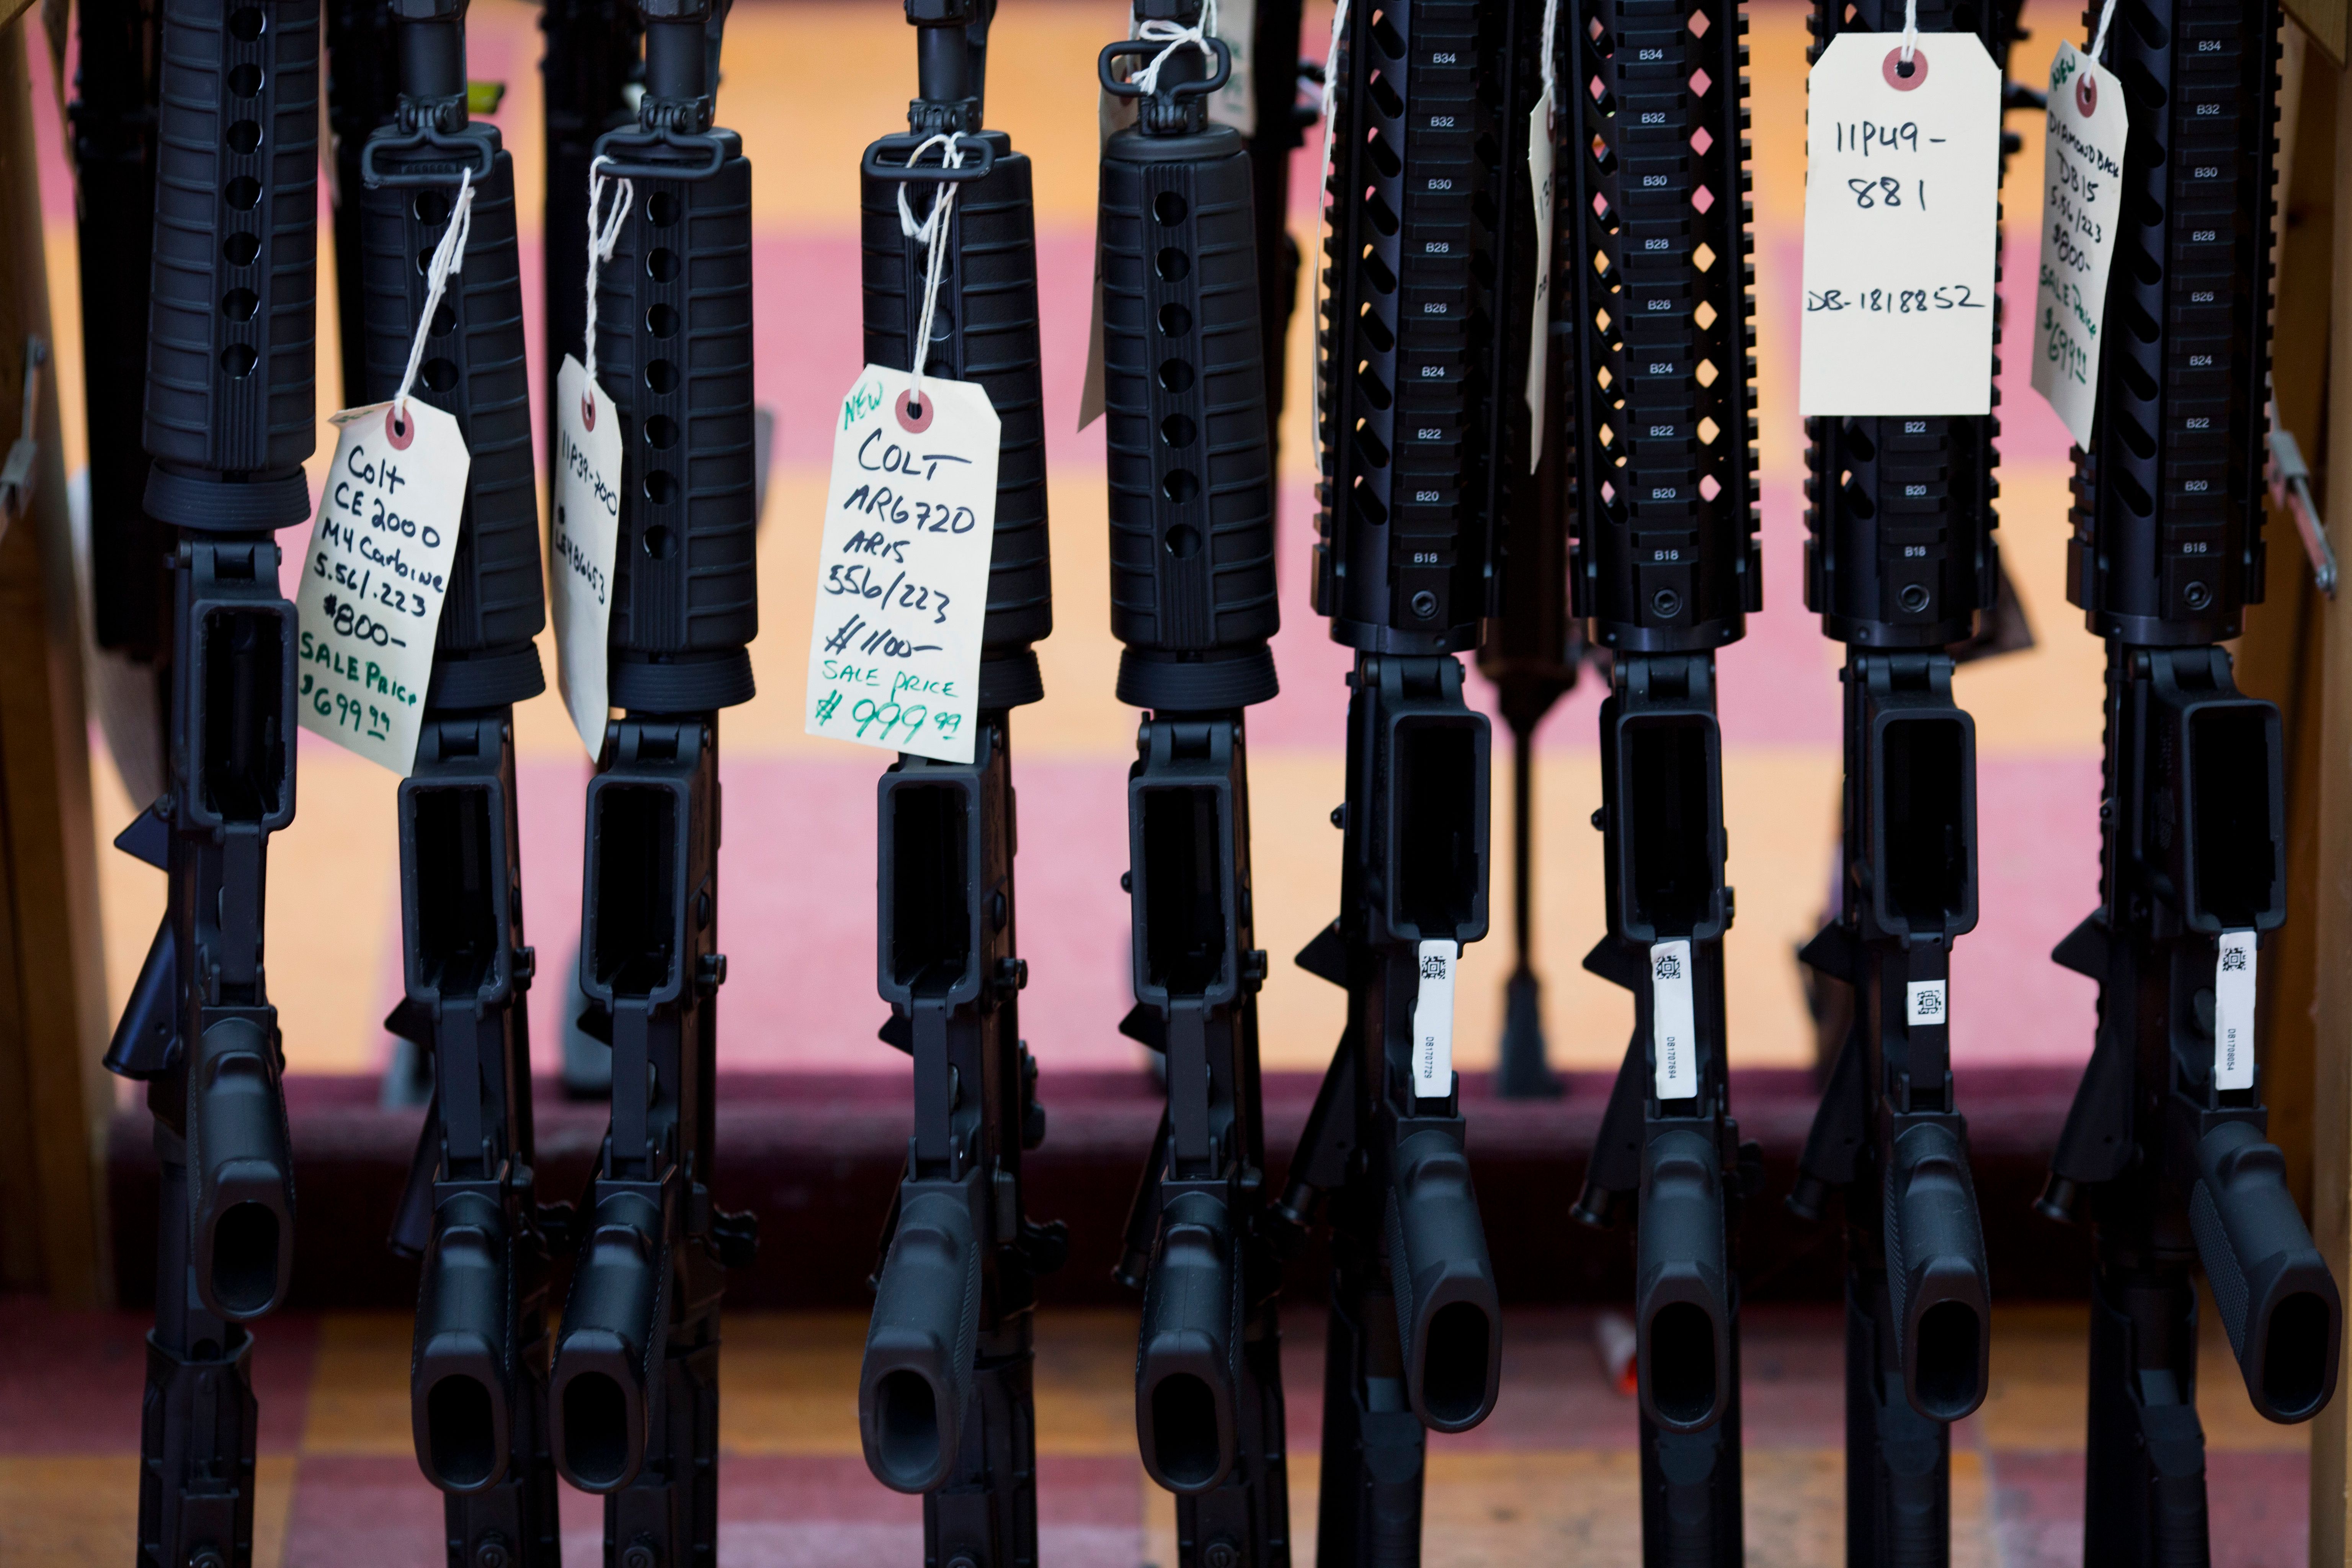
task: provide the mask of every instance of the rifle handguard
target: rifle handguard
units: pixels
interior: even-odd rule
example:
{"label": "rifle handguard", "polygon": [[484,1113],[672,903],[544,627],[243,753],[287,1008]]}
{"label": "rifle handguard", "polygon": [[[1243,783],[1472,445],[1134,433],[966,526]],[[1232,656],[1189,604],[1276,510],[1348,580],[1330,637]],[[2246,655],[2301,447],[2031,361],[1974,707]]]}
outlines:
{"label": "rifle handguard", "polygon": [[1963,1418],[1982,1404],[1988,1385],[1990,1274],[1964,1141],[1951,1127],[1925,1122],[1907,1129],[1894,1140],[1885,1179],[1884,1244],[1904,1392],[1912,1407],[1928,1419],[1948,1422]]}
{"label": "rifle handguard", "polygon": [[1207,1193],[1182,1193],[1168,1206],[1149,1271],[1137,1367],[1137,1422],[1142,1463],[1154,1482],[1180,1495],[1208,1491],[1224,1483],[1235,1462],[1241,1327],[1240,1271],[1236,1266],[1237,1237],[1233,1215],[1225,1204]]}
{"label": "rifle handguard", "polygon": [[511,1414],[508,1392],[515,1358],[510,1330],[510,1242],[499,1203],[480,1191],[465,1190],[446,1197],[436,1210],[435,1232],[423,1265],[412,1373],[412,1425],[419,1467],[431,1484],[448,1493],[466,1494],[487,1490],[506,1479]]}
{"label": "rifle handguard", "polygon": [[2268,1420],[2284,1423],[2306,1421],[2327,1405],[2336,1390],[2342,1331],[2342,1307],[2337,1289],[2286,1187],[2284,1155],[2250,1123],[2236,1121],[2212,1128],[2197,1145],[2201,1176],[2192,1190],[2189,1215],[2198,1250],[2252,1405]]}
{"label": "rifle handguard", "polygon": [[1414,1415],[1431,1430],[1454,1433],[1474,1427],[1492,1412],[1498,1394],[1500,1334],[1498,1294],[1458,1123],[1451,1128],[1424,1127],[1402,1139],[1392,1157],[1387,1225],[1409,1400]]}
{"label": "rifle handguard", "polygon": [[1638,1384],[1643,1413],[1657,1426],[1670,1432],[1700,1431],[1721,1420],[1731,1396],[1730,1310],[1725,1236],[1724,1195],[1715,1144],[1696,1131],[1676,1129],[1661,1131],[1645,1144],[1639,1204],[1636,1291]]}
{"label": "rifle handguard", "polygon": [[263,1317],[283,1300],[290,1279],[294,1199],[289,1138],[270,1033],[257,1018],[233,1016],[217,1020],[204,1032],[190,1068],[189,1156],[196,1190],[193,1213],[194,1272],[199,1296],[207,1310],[234,1322]]}
{"label": "rifle handguard", "polygon": [[966,1407],[970,1401],[981,1302],[982,1253],[969,1200],[960,1188],[945,1184],[925,1184],[906,1197],[878,1280],[859,1385],[860,1432],[866,1461],[875,1478],[898,1492],[918,1493],[932,1490],[956,1472]]}
{"label": "rifle handguard", "polygon": [[668,1269],[667,1213],[649,1183],[601,1183],[567,1302],[551,1381],[552,1458],[565,1481],[594,1494],[619,1491],[636,1478],[646,1460],[651,1394],[665,1353]]}

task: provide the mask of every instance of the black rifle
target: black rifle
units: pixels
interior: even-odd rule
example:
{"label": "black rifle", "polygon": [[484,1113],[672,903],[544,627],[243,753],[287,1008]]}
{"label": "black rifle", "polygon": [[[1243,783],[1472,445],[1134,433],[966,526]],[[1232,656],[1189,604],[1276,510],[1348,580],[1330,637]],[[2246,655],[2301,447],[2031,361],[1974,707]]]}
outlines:
{"label": "black rifle", "polygon": [[[1051,632],[1052,615],[1031,164],[1003,132],[983,131],[982,59],[992,0],[907,0],[918,40],[919,95],[908,107],[909,132],[884,137],[866,149],[861,175],[867,363],[910,369],[924,313],[929,244],[903,231],[898,195],[918,208],[950,198],[927,368],[936,376],[980,384],[1002,421],[994,527],[972,758],[959,763],[904,753],[879,781],[879,989],[892,1009],[881,1037],[913,1057],[916,1122],[905,1173],[884,1231],[859,1392],[861,1431],[869,1469],[891,1489],[924,1494],[925,1562],[1011,1568],[1038,1558],[1033,1379],[1034,1278],[1063,1261],[1066,1227],[1029,1222],[1021,1203],[1020,1157],[1045,1135],[1034,1064],[1019,1035],[1018,996],[1028,974],[1016,952],[1014,876],[1017,823],[1010,760],[1010,710],[1044,696],[1034,645]],[[933,136],[954,137],[961,166],[948,168],[942,147],[917,155]]]}
{"label": "black rifle", "polygon": [[[366,279],[362,158],[372,135],[394,121],[400,106],[402,66],[394,5],[386,0],[325,0],[327,115],[333,172],[332,225],[343,405],[351,408],[391,396],[398,384],[371,388],[366,349],[371,325]],[[406,345],[403,344],[395,374],[405,365]]]}
{"label": "black rifle", "polygon": [[[1237,132],[1206,121],[1206,98],[1231,77],[1227,46],[1113,42],[1097,58],[1104,90],[1137,102],[1137,123],[1111,136],[1101,159],[1099,226],[1110,495],[1112,629],[1123,644],[1118,698],[1146,710],[1128,789],[1134,1008],[1121,1029],[1165,1055],[1168,1102],[1129,1218],[1119,1279],[1144,1292],[1135,1386],[1138,1436],[1147,1474],[1175,1494],[1179,1561],[1186,1568],[1281,1568],[1290,1558],[1277,1300],[1280,1270],[1266,1212],[1255,998],[1266,967],[1253,942],[1244,710],[1277,691],[1269,640],[1277,628],[1272,491],[1252,163]],[[1198,27],[1201,0],[1142,0],[1136,19]]]}
{"label": "black rifle", "polygon": [[1348,1021],[1289,1174],[1280,1212],[1303,1227],[1328,1193],[1335,1263],[1326,1358],[1318,1560],[1327,1564],[1419,1562],[1425,1430],[1464,1431],[1486,1418],[1498,1392],[1500,1331],[1498,1299],[1466,1158],[1458,1077],[1450,1070],[1453,978],[1462,947],[1487,931],[1489,725],[1465,703],[1460,659],[1495,610],[1497,523],[1526,468],[1524,379],[1537,217],[1526,195],[1526,114],[1539,88],[1539,4],[1421,0],[1405,10],[1352,7],[1339,41],[1327,198],[1326,296],[1319,334],[1321,481],[1314,595],[1336,640],[1356,651],[1349,692],[1340,916],[1297,957],[1302,966],[1348,990]]}
{"label": "black rifle", "polygon": [[1738,1200],[1761,1175],[1756,1146],[1740,1143],[1727,1101],[1722,940],[1735,911],[1727,883],[1714,649],[1736,640],[1762,599],[1756,510],[1743,13],[1720,7],[1702,34],[1677,6],[1606,0],[1562,42],[1580,123],[1569,132],[1567,201],[1581,237],[1565,247],[1575,285],[1561,305],[1579,337],[1574,374],[1578,534],[1572,567],[1576,604],[1613,663],[1601,720],[1607,931],[1585,966],[1634,992],[1635,1026],[1574,1213],[1587,1224],[1606,1225],[1633,1198],[1638,1216],[1635,1312],[1645,1563],[1737,1564],[1742,1555],[1737,1283],[1730,1248]]}
{"label": "black rifle", "polygon": [[297,616],[280,592],[275,531],[310,514],[301,464],[313,449],[318,9],[288,0],[165,0],[144,441],[152,464],[142,503],[157,522],[174,529],[171,787],[116,842],[170,875],[168,908],[106,1057],[110,1071],[147,1082],[161,1170],[156,1325],[149,1340],[138,1537],[143,1568],[246,1568],[252,1552],[256,1420],[247,1324],[281,1303],[289,1279],[294,1202],[276,1015],[266,995],[262,958],[267,837],[293,819]]}
{"label": "black rifle", "polygon": [[[546,387],[554,388],[563,357],[583,340],[585,326],[585,248],[590,168],[600,137],[635,123],[627,105],[627,89],[644,79],[641,54],[644,29],[635,0],[542,0],[540,26],[545,37],[541,71],[544,157],[542,297],[545,328],[542,352]],[[557,450],[556,416],[551,391],[547,425],[548,449]]]}
{"label": "black rifle", "polygon": [[713,1202],[717,996],[727,965],[718,950],[719,711],[754,694],[747,644],[756,634],[750,166],[733,132],[713,128],[709,3],[646,8],[646,85],[637,129],[604,135],[595,162],[631,190],[611,262],[600,272],[598,363],[625,434],[611,626],[609,695],[625,714],[611,723],[588,795],[580,984],[592,1003],[582,1026],[612,1047],[611,1123],[579,1223],[583,1240],[553,1359],[551,1426],[556,1468],[572,1485],[604,1495],[606,1568],[708,1567],[716,1555],[719,1313],[724,1268],[748,1263],[757,1240],[753,1216],[719,1212]]}
{"label": "black rifle", "polygon": [[2038,1207],[2050,1217],[2087,1219],[2095,1241],[2086,1456],[2084,1561],[2120,1564],[2203,1563],[2209,1560],[2202,1430],[2196,1411],[2197,1269],[2201,1263],[2255,1410],[2274,1422],[2308,1420],[2334,1396],[2343,1326],[2339,1289],[2294,1206],[2280,1152],[2269,1143],[2253,1040],[2256,946],[2284,921],[2284,759],[2277,710],[2237,692],[2223,647],[2263,592],[2262,498],[2265,431],[2277,8],[2210,0],[2119,0],[2106,61],[2134,108],[2105,319],[2129,329],[2105,334],[2092,445],[2077,457],[2067,588],[2108,649],[2101,906],[2056,948],[2054,961],[2099,982],[2099,1030]]}
{"label": "black rifle", "polygon": [[[1949,1558],[1949,1424],[1975,1410],[1986,1394],[1990,1283],[1966,1138],[1949,1068],[1950,949],[1978,919],[1973,720],[1952,700],[1953,653],[1998,606],[2001,580],[1994,529],[1996,416],[1837,416],[1809,420],[1807,602],[1828,635],[1845,643],[1843,860],[1839,910],[1801,956],[1824,977],[1850,987],[1854,1005],[1787,1205],[1799,1217],[1818,1222],[1830,1188],[1844,1193],[1846,1247],[1847,1559],[1853,1565],[1945,1563]],[[1913,10],[1924,44],[1965,26],[2003,64],[2014,32],[2013,7],[1962,8],[1927,0]],[[1906,15],[1899,3],[1816,6],[1813,58],[1841,32],[1900,33]]]}
{"label": "black rifle", "polygon": [[77,225],[82,299],[104,303],[81,312],[93,582],[93,636],[100,647],[118,650],[156,672],[158,721],[166,731],[158,757],[168,757],[169,662],[173,635],[169,531],[142,506],[151,463],[138,437],[148,360],[149,279],[146,268],[125,261],[152,255],[153,247],[162,11],[155,0],[88,0],[76,10],[79,55],[70,114],[77,182]]}
{"label": "black rifle", "polygon": [[350,344],[361,402],[387,401],[398,393],[431,289],[417,258],[431,256],[446,233],[463,179],[473,193],[464,257],[429,324],[414,397],[455,416],[471,459],[414,770],[399,789],[404,997],[385,1026],[432,1056],[435,1092],[392,1245],[423,1260],[411,1384],[415,1446],[424,1475],[443,1491],[450,1568],[497,1561],[519,1568],[555,1568],[560,1562],[555,1481],[547,1436],[547,1239],[536,1199],[526,994],[536,965],[523,937],[512,707],[545,688],[533,637],[544,624],[512,163],[495,127],[467,121],[464,0],[393,0],[386,9],[400,76],[395,114],[356,151],[341,211],[357,220],[357,279],[367,303],[364,340]]}

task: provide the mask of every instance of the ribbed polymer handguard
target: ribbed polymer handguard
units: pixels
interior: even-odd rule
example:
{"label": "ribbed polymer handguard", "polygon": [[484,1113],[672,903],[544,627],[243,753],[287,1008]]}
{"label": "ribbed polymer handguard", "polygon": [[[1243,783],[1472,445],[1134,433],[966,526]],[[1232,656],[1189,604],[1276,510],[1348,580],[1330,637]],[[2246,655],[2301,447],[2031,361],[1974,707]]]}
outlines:
{"label": "ribbed polymer handguard", "polygon": [[289,0],[166,0],[145,441],[151,456],[174,467],[229,474],[282,477],[310,455],[315,446],[315,211],[317,177],[319,10]]}
{"label": "ribbed polymer handguard", "polygon": [[1052,613],[1038,300],[1031,164],[1001,131],[964,134],[960,151],[967,164],[976,163],[982,145],[991,150],[987,174],[950,184],[941,180],[942,150],[933,146],[906,177],[885,177],[874,170],[905,164],[925,139],[910,132],[882,138],[868,148],[860,178],[866,359],[870,363],[907,369],[924,306],[928,244],[904,233],[898,202],[901,187],[919,223],[945,191],[954,190],[926,374],[981,384],[1002,422],[996,506],[982,654],[984,663],[1020,657],[1052,632]]}
{"label": "ribbed polymer handguard", "polygon": [[611,623],[611,696],[616,706],[671,712],[709,710],[746,701],[754,694],[747,645],[757,634],[754,411],[752,399],[751,170],[734,132],[713,130],[698,133],[614,132],[599,143],[599,156],[666,171],[662,178],[638,174],[613,257],[599,271],[597,374],[623,419],[624,470]]}
{"label": "ribbed polymer handguard", "polygon": [[462,269],[452,274],[428,335],[412,397],[453,415],[470,457],[466,504],[437,635],[434,707],[490,707],[527,700],[546,684],[532,641],[545,622],[512,164],[495,127],[474,123],[446,138],[472,146],[400,145],[399,132],[383,132],[368,165],[387,181],[359,192],[367,315],[362,395],[371,402],[392,398],[398,391],[429,288],[425,267],[450,221],[461,168],[476,174]]}
{"label": "ribbed polymer handguard", "polygon": [[1737,6],[1687,7],[1679,0],[1616,0],[1592,7],[1589,25],[1564,26],[1563,85],[1580,123],[1562,140],[1569,208],[1582,235],[1565,247],[1572,283],[1556,307],[1584,337],[1574,377],[1578,538],[1570,574],[1578,612],[1592,618],[1600,645],[1627,652],[1695,651],[1723,646],[1743,635],[1745,615],[1761,608],[1752,394],[1754,377],[1744,22]]}

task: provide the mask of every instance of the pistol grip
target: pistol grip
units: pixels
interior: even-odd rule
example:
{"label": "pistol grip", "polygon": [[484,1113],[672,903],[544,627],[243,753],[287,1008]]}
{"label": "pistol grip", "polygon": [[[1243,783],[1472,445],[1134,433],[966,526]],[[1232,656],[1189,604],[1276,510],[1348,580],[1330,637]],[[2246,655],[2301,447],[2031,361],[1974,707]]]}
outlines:
{"label": "pistol grip", "polygon": [[1451,1127],[1423,1127],[1400,1142],[1392,1157],[1387,1226],[1409,1399],[1415,1415],[1430,1429],[1453,1433],[1475,1426],[1492,1412],[1498,1393],[1500,1335],[1498,1294],[1458,1122]]}
{"label": "pistol grip", "polygon": [[1677,1433],[1703,1431],[1722,1418],[1729,1403],[1731,1356],[1723,1192],[1715,1143],[1694,1130],[1671,1129],[1654,1135],[1644,1145],[1637,1237],[1636,1303],[1638,1386],[1643,1412],[1662,1429]]}
{"label": "pistol grip", "polygon": [[190,1162],[196,1187],[192,1220],[196,1287],[205,1309],[228,1321],[243,1322],[267,1314],[283,1300],[290,1278],[294,1198],[289,1138],[270,1029],[259,1018],[234,1016],[218,1019],[203,1031],[190,1071],[188,1130]]}
{"label": "pistol grip", "polygon": [[453,1194],[440,1205],[423,1268],[412,1371],[412,1429],[420,1468],[436,1489],[461,1495],[486,1490],[504,1480],[509,1450],[510,1408],[509,1391],[515,1355],[509,1320],[510,1245],[500,1206],[480,1192]]}
{"label": "pistol grip", "polygon": [[1951,1422],[1972,1413],[1985,1398],[1989,1369],[1989,1274],[1965,1142],[1951,1127],[1921,1122],[1901,1132],[1894,1141],[1885,1173],[1883,1233],[1896,1346],[1906,1399],[1916,1412],[1932,1420]]}
{"label": "pistol grip", "polygon": [[650,1408],[665,1352],[668,1266],[668,1216],[650,1184],[601,1184],[566,1307],[551,1380],[552,1457],[559,1471],[572,1485],[593,1493],[616,1492],[635,1479],[644,1465],[647,1443]]}
{"label": "pistol grip", "polygon": [[880,1275],[861,1373],[859,1400],[861,1437],[868,1468],[884,1485],[907,1494],[935,1490],[956,1472],[966,1407],[970,1402],[980,1310],[982,1254],[971,1201],[961,1184],[929,1184],[906,1195]]}
{"label": "pistol grip", "polygon": [[1210,1194],[1190,1191],[1169,1202],[1148,1276],[1137,1366],[1137,1423],[1143,1466],[1155,1482],[1180,1495],[1213,1490],[1229,1477],[1236,1458],[1241,1308],[1234,1221],[1228,1205]]}
{"label": "pistol grip", "polygon": [[2271,1421],[2287,1423],[2307,1420],[2326,1406],[2335,1392],[2342,1331],[2342,1309],[2338,1289],[2285,1185],[2284,1155],[2250,1123],[2240,1121],[2215,1126],[2198,1143],[2200,1177],[2192,1190],[2189,1216],[2198,1249],[2254,1408]]}

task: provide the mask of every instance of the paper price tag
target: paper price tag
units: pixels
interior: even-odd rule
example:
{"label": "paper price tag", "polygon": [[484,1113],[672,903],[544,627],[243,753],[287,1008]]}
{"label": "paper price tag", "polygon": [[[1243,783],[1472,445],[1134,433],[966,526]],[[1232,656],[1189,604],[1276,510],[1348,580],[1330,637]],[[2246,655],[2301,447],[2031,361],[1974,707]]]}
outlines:
{"label": "paper price tag", "polygon": [[992,539],[1001,421],[977,384],[926,378],[919,417],[909,407],[908,372],[868,364],[844,402],[837,427],[817,570],[808,668],[805,731],[949,762],[970,762]]}
{"label": "paper price tag", "polygon": [[1453,1092],[1454,1077],[1451,1063],[1454,992],[1460,946],[1449,940],[1427,940],[1417,944],[1418,983],[1412,1015],[1413,1043],[1412,1064],[1417,1099],[1444,1099]]}
{"label": "paper price tag", "polygon": [[1849,33],[1834,38],[1810,72],[1800,391],[1801,415],[1983,415],[1990,413],[1998,214],[2000,75],[1973,33],[1921,36],[1908,78],[1900,74],[1900,43],[1888,35]]}
{"label": "paper price tag", "polygon": [[413,770],[437,630],[463,512],[470,457],[455,417],[413,398],[400,416],[389,402],[338,412],[329,421],[340,433],[314,525],[298,598],[301,668],[298,700],[299,724],[404,777]]}
{"label": "paper price tag", "polygon": [[1554,96],[1549,83],[1528,118],[1528,172],[1534,200],[1536,235],[1533,300],[1525,399],[1531,415],[1528,472],[1538,470],[1546,438],[1546,402],[1549,337],[1552,223],[1554,205],[1554,153],[1551,130]]}
{"label": "paper price tag", "polygon": [[2045,145],[2044,205],[2035,310],[2032,385],[2050,402],[2079,447],[2090,446],[2107,287],[2122,194],[2121,174],[2128,127],[2126,96],[2114,77],[2068,42],[2060,44],[2049,78]]}
{"label": "paper price tag", "polygon": [[570,716],[592,760],[600,755],[609,714],[608,638],[623,461],[621,437],[616,407],[575,356],[565,356],[557,383],[558,426],[550,574],[560,689]]}
{"label": "paper price tag", "polygon": [[1652,944],[1649,951],[1653,1003],[1653,1032],[1655,1093],[1661,1100],[1695,1099],[1699,1092],[1692,968],[1692,944],[1686,940],[1678,939]]}
{"label": "paper price tag", "polygon": [[2256,1005],[2257,936],[2252,930],[2224,931],[2219,940],[2214,990],[2213,1021],[2215,1088],[2221,1090],[2252,1089],[2254,1079],[2254,1027]]}

